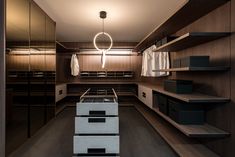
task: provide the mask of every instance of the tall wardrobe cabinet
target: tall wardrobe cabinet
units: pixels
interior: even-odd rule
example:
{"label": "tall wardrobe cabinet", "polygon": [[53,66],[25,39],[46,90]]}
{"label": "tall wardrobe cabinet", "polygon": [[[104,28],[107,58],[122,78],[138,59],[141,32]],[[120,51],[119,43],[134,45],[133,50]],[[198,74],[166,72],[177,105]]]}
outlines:
{"label": "tall wardrobe cabinet", "polygon": [[30,137],[32,136],[51,119],[55,116],[55,79],[56,73],[55,64],[56,60],[55,35],[55,30],[56,24],[36,3],[31,0],[6,0],[6,102],[6,153],[9,154],[26,141]]}

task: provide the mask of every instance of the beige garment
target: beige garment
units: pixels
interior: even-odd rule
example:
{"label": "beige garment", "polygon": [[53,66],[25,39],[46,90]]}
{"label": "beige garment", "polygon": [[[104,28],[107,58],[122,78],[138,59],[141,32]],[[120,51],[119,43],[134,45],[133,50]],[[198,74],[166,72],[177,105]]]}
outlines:
{"label": "beige garment", "polygon": [[77,54],[73,54],[71,58],[71,64],[70,62],[71,70],[71,75],[74,76],[78,76],[79,74],[79,64],[78,59],[76,55]]}

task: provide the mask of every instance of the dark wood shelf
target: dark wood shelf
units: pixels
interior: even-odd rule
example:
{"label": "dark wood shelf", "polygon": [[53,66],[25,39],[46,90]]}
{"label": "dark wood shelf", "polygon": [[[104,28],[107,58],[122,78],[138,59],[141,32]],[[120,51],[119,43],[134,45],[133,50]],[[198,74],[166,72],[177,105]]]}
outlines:
{"label": "dark wood shelf", "polygon": [[79,82],[75,82],[67,83],[67,85],[73,85],[86,84],[90,84],[88,85],[92,84],[97,85],[102,84],[115,85],[115,84],[119,85],[126,84],[127,85],[132,84],[136,84],[136,82],[132,81],[83,81]]}
{"label": "dark wood shelf", "polygon": [[77,92],[79,93],[67,93],[67,96],[80,96],[84,93],[81,92]]}
{"label": "dark wood shelf", "polygon": [[159,26],[156,28],[148,35],[141,41],[137,44],[137,45],[133,50],[133,51],[138,52],[140,52],[154,44],[157,41],[167,36],[169,36],[186,26],[215,9],[224,4],[228,2],[230,0],[188,0],[186,4],[182,6],[179,10]]}
{"label": "dark wood shelf", "polygon": [[143,85],[148,87],[155,91],[160,93],[177,99],[188,103],[225,103],[230,101],[230,99],[228,98],[220,97],[216,96],[212,96],[199,93],[183,94],[178,94],[170,92],[164,90],[162,86],[158,86],[145,83],[142,83]]}
{"label": "dark wood shelf", "polygon": [[201,72],[206,71],[204,72],[208,72],[212,71],[210,72],[216,71],[214,72],[219,71],[226,71],[230,69],[230,67],[183,67],[181,68],[177,68],[165,69],[157,70],[153,70],[153,72],[180,72],[193,71],[197,71]]}
{"label": "dark wood shelf", "polygon": [[134,76],[134,72],[132,71],[83,71],[80,73],[80,77],[83,78],[133,78]]}
{"label": "dark wood shelf", "polygon": [[179,130],[184,134],[189,137],[204,138],[204,137],[209,138],[218,138],[225,137],[230,135],[229,133],[212,126],[206,123],[202,125],[183,125],[179,124],[174,121],[169,117],[161,112],[160,112],[158,108],[153,108],[154,111],[160,116],[175,127]]}
{"label": "dark wood shelf", "polygon": [[174,52],[178,51],[195,46],[211,41],[228,36],[232,33],[222,32],[192,32],[183,35],[161,46],[154,50],[152,51],[157,52]]}
{"label": "dark wood shelf", "polygon": [[121,92],[117,91],[116,94],[117,92],[117,96],[135,96],[137,95],[132,92]]}
{"label": "dark wood shelf", "polygon": [[156,115],[153,111],[151,112],[149,108],[145,107],[142,106],[144,105],[135,105],[136,108],[143,116],[162,137],[177,154],[181,157],[220,157],[215,153],[213,152],[208,148],[196,140],[191,138],[189,138],[183,134],[174,127]]}

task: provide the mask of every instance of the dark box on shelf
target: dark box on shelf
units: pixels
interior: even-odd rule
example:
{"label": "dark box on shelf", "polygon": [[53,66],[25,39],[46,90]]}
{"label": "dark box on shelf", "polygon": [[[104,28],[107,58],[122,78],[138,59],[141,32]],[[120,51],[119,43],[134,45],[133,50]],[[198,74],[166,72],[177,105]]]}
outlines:
{"label": "dark box on shelf", "polygon": [[209,56],[187,56],[189,57],[181,58],[181,62],[180,60],[181,67],[208,67],[209,65]]}
{"label": "dark box on shelf", "polygon": [[190,104],[176,101],[172,100],[168,100],[169,110],[169,117],[176,122],[180,124],[183,124],[200,125],[204,123],[204,114],[205,114],[202,106],[197,104]]}
{"label": "dark box on shelf", "polygon": [[164,90],[175,93],[180,94],[187,94],[192,93],[193,87],[193,82],[189,80],[165,80],[164,83]]}
{"label": "dark box on shelf", "polygon": [[174,59],[173,61],[172,68],[180,68],[181,66],[181,59]]}
{"label": "dark box on shelf", "polygon": [[165,114],[166,115],[168,115],[168,103],[167,96],[163,95],[159,93],[157,93],[156,96],[157,100],[157,104],[159,108],[159,111]]}

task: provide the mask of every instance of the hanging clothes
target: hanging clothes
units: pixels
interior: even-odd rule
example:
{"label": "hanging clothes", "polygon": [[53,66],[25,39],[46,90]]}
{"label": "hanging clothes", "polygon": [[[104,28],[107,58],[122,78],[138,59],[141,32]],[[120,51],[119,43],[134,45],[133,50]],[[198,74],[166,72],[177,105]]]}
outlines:
{"label": "hanging clothes", "polygon": [[[154,68],[156,70],[161,70],[168,69],[170,68],[169,53],[167,52],[155,52],[154,55],[154,61],[155,59]],[[155,75],[156,77],[167,76],[169,75],[169,72],[165,72],[157,71],[159,72],[155,72]]]}
{"label": "hanging clothes", "polygon": [[153,64],[155,64],[154,61],[154,55],[153,50],[157,47],[154,45],[144,51],[143,53],[142,64],[142,69],[141,76],[152,76],[156,75],[151,71],[155,69],[152,68],[154,67]]}
{"label": "hanging clothes", "polygon": [[76,55],[77,54],[73,54],[71,58],[70,67],[71,65],[71,75],[74,76],[78,76],[79,74],[79,64],[78,59]]}
{"label": "hanging clothes", "polygon": [[143,54],[142,63],[142,67],[141,76],[154,77],[168,76],[169,74],[169,72],[153,72],[153,70],[168,69],[169,69],[170,65],[169,58],[169,53],[167,52],[153,52],[153,50],[157,47],[154,45],[144,51]]}

